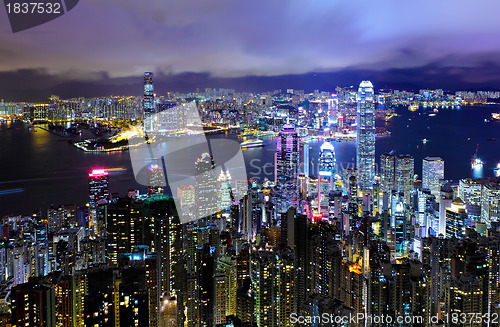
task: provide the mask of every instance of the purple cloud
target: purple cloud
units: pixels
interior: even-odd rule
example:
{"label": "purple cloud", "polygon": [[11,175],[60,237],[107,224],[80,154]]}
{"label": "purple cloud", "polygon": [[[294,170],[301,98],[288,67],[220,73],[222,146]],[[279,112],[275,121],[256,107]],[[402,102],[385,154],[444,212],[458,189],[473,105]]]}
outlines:
{"label": "purple cloud", "polygon": [[185,72],[206,72],[218,77],[234,77],[250,75],[262,75],[299,74],[314,71],[336,71],[348,68],[370,69],[411,68],[437,62],[445,66],[480,66],[487,60],[498,63],[500,21],[496,15],[500,10],[500,3],[489,1],[475,2],[460,0],[449,3],[427,0],[416,2],[399,1],[267,0],[246,1],[216,0],[165,1],[161,0],[89,0],[81,1],[75,9],[58,19],[28,31],[12,34],[6,20],[5,11],[0,10],[0,69],[4,72],[21,69],[43,69],[45,73],[62,75],[71,80],[93,81],[102,78],[101,72],[107,72],[111,78],[139,75],[148,70],[176,75]]}

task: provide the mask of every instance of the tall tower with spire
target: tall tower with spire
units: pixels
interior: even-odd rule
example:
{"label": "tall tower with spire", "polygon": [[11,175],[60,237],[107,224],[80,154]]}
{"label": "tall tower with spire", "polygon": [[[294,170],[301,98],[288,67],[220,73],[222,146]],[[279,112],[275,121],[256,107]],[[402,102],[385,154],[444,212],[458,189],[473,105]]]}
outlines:
{"label": "tall tower with spire", "polygon": [[298,179],[299,157],[299,142],[297,132],[291,124],[285,124],[279,133],[277,140],[276,167],[277,201],[277,213],[284,213],[291,207],[297,207],[298,203]]}
{"label": "tall tower with spire", "polygon": [[375,123],[374,100],[374,91],[372,83],[369,81],[362,81],[359,86],[357,97],[357,151],[356,162],[359,175],[359,186],[362,190],[371,188],[374,182],[375,170]]}

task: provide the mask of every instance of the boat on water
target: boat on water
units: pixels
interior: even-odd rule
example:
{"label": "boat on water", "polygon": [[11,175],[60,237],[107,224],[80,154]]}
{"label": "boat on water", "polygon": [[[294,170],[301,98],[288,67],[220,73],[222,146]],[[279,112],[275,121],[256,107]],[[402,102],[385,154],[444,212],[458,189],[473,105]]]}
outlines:
{"label": "boat on water", "polygon": [[409,106],[409,110],[412,111],[417,111],[419,107],[419,105],[417,104],[413,104]]}
{"label": "boat on water", "polygon": [[479,158],[473,158],[471,161],[471,165],[473,169],[481,168],[483,165],[483,161]]}
{"label": "boat on water", "polygon": [[422,140],[423,144],[426,144],[428,141],[429,140],[425,138]]}
{"label": "boat on water", "polygon": [[496,120],[500,120],[500,112],[496,113],[492,113],[491,116],[492,114],[492,119]]}
{"label": "boat on water", "polygon": [[247,148],[260,147],[264,146],[264,142],[261,140],[254,139],[252,140],[248,140],[240,144],[242,148]]}
{"label": "boat on water", "polygon": [[473,169],[477,169],[482,167],[483,166],[483,162],[478,156],[478,150],[479,144],[477,144],[476,150],[471,159],[471,166]]}

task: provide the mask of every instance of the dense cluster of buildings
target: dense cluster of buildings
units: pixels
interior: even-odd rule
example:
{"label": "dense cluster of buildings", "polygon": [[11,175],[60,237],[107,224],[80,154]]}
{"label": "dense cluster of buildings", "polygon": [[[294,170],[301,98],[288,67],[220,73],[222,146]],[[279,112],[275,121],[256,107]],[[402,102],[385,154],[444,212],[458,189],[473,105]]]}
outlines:
{"label": "dense cluster of buildings", "polygon": [[[304,94],[295,90],[259,96],[259,102],[238,102],[231,90],[205,90],[210,99],[202,104],[202,119],[212,122],[247,121],[254,129],[269,128],[277,130],[274,181],[233,180],[230,167],[220,175],[208,174],[217,164],[217,159],[203,152],[192,166],[205,178],[177,188],[180,206],[176,206],[173,198],[163,194],[163,170],[158,163],[148,168],[148,195],[130,189],[125,197],[109,193],[109,174],[104,170],[93,170],[89,175],[89,202],[87,206],[63,205],[29,216],[4,217],[1,221],[0,274],[0,326],[294,326],[293,317],[315,317],[324,314],[341,317],[363,314],[367,317],[424,317],[417,323],[399,323],[370,324],[364,321],[340,321],[334,326],[483,326],[487,318],[500,315],[500,178],[465,179],[453,184],[445,180],[445,162],[437,156],[423,159],[422,181],[415,181],[414,158],[409,154],[385,154],[375,158],[375,121],[378,98],[371,83],[363,80],[353,97],[350,89],[339,89],[336,97],[317,92],[305,103]],[[341,124],[348,115],[355,116],[357,140],[356,168],[342,169],[336,162],[334,145],[326,138],[321,147],[318,162],[311,166],[308,145],[300,139],[312,129]],[[145,74],[144,119],[158,112],[154,99],[152,75]],[[442,92],[422,90],[419,95],[425,98],[444,96]],[[179,210],[193,216],[193,221],[184,224],[179,221]],[[452,320],[462,314],[480,314],[463,323]],[[244,189],[242,200],[234,200],[235,189]],[[256,115],[258,106],[270,106],[264,114]],[[323,326],[315,319],[310,326]],[[235,106],[225,107],[223,101],[228,101]],[[393,91],[394,100],[401,95]]]}

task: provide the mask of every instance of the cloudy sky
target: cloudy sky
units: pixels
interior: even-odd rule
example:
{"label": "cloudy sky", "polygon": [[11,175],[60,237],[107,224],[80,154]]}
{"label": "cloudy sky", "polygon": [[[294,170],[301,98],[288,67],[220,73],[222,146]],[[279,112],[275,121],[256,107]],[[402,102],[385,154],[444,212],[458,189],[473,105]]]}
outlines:
{"label": "cloudy sky", "polygon": [[466,1],[427,0],[413,1],[391,0],[251,0],[80,0],[79,4],[70,12],[55,20],[35,28],[12,34],[5,10],[0,9],[0,98],[14,98],[22,96],[44,96],[48,92],[59,92],[65,95],[133,92],[134,81],[145,71],[153,71],[164,87],[179,88],[234,85],[238,88],[267,87],[285,87],[286,80],[294,87],[322,86],[321,82],[310,82],[315,72],[327,87],[350,84],[360,78],[372,78],[381,86],[395,84],[421,87],[442,85],[449,88],[500,87],[500,2],[491,0]]}

